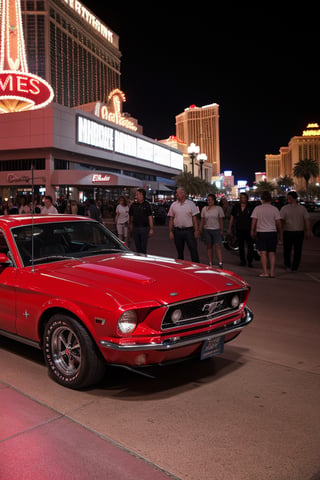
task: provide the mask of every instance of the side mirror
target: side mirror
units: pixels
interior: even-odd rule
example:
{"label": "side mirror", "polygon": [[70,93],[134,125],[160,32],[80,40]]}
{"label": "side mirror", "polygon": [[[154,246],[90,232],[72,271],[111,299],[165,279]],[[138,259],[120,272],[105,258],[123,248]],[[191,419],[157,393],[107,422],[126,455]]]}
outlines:
{"label": "side mirror", "polygon": [[11,262],[7,255],[3,253],[0,253],[0,264],[7,264],[7,263],[11,264]]}

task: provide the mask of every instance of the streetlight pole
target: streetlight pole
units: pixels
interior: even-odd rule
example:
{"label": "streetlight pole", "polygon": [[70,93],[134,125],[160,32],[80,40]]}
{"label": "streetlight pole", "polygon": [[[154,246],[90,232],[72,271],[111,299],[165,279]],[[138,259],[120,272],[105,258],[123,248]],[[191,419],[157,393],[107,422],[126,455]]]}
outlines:
{"label": "streetlight pole", "polygon": [[200,177],[202,181],[203,179],[203,165],[206,161],[207,159],[207,155],[204,153],[200,154],[198,154],[197,159],[200,165]]}
{"label": "streetlight pole", "polygon": [[200,149],[201,148],[194,143],[191,143],[188,148],[188,153],[190,157],[191,161],[192,169],[192,176],[194,176],[194,162],[196,158],[199,153]]}

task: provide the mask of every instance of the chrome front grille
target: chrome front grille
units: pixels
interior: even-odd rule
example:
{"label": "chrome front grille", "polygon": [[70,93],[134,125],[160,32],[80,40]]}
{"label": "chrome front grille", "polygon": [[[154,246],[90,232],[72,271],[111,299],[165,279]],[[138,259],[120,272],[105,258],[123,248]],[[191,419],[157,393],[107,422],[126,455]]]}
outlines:
{"label": "chrome front grille", "polygon": [[168,308],[162,322],[162,330],[166,330],[196,324],[214,319],[218,319],[222,316],[229,314],[234,314],[242,308],[248,294],[248,289],[241,289],[215,294],[208,296],[189,300],[185,302],[171,304]]}

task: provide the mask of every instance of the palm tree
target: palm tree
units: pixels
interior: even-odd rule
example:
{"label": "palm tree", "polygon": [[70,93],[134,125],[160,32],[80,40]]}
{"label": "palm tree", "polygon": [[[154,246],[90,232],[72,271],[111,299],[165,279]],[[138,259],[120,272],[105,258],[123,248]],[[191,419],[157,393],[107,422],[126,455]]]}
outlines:
{"label": "palm tree", "polygon": [[211,185],[198,177],[193,176],[191,172],[184,172],[174,178],[177,187],[178,186],[183,187],[187,195],[195,196],[198,195],[204,196],[208,193],[215,193],[217,189],[214,185]]}
{"label": "palm tree", "polygon": [[282,191],[286,191],[288,188],[293,186],[294,184],[293,178],[288,175],[284,175],[283,177],[279,177],[277,180],[277,184],[281,190]]}
{"label": "palm tree", "polygon": [[294,165],[293,174],[295,177],[300,178],[304,178],[306,183],[306,190],[308,196],[309,179],[312,177],[316,178],[319,174],[319,165],[317,161],[316,160],[308,159],[303,159],[305,160],[301,160]]}
{"label": "palm tree", "polygon": [[271,193],[276,189],[276,185],[272,182],[269,182],[265,180],[258,182],[256,185],[255,193],[259,195],[260,194],[265,191],[269,191]]}

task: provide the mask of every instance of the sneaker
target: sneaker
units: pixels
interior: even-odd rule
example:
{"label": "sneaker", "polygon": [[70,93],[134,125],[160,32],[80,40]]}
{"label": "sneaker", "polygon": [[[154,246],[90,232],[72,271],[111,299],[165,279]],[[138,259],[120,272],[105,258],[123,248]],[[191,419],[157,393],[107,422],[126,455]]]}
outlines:
{"label": "sneaker", "polygon": [[209,262],[208,266],[210,267],[214,266],[212,264],[212,262]]}
{"label": "sneaker", "polygon": [[223,264],[221,261],[218,265],[219,268],[223,269]]}

